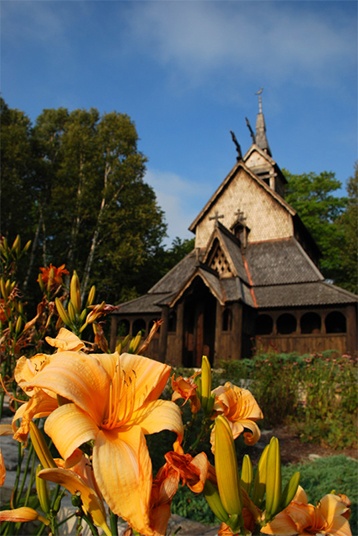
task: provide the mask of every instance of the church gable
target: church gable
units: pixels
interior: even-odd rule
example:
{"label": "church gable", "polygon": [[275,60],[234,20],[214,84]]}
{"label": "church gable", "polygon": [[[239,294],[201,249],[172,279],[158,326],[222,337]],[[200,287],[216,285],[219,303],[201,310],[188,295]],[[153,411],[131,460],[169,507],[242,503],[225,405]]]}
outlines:
{"label": "church gable", "polygon": [[228,229],[232,228],[237,221],[238,213],[243,214],[245,218],[245,223],[250,232],[248,238],[249,242],[286,238],[293,236],[293,226],[292,217],[295,213],[287,203],[263,181],[257,177],[243,164],[239,164],[228,176],[195,221],[190,228],[196,235],[196,247],[202,248],[207,246],[215,225],[215,214],[218,214],[223,225]]}

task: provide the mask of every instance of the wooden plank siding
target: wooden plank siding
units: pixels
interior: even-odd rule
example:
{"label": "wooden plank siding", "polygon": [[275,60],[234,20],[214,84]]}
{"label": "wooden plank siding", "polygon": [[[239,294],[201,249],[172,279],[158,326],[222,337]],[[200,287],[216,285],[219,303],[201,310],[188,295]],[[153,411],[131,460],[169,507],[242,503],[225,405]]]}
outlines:
{"label": "wooden plank siding", "polygon": [[261,335],[255,337],[255,344],[256,352],[270,352],[274,351],[280,353],[290,353],[294,352],[300,354],[320,353],[325,350],[333,350],[340,354],[346,353],[347,343],[347,338],[346,334],[309,334],[305,335],[299,334],[290,334],[288,335]]}

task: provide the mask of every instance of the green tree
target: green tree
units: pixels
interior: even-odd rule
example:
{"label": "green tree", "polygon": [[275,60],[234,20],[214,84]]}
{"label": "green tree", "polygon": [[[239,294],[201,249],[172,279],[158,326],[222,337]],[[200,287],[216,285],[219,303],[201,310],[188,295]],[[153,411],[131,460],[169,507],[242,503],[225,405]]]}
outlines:
{"label": "green tree", "polygon": [[137,149],[138,137],[135,126],[127,115],[113,112],[101,116],[97,110],[93,108],[88,111],[76,110],[70,113],[64,109],[44,111],[39,117],[34,128],[34,136],[42,165],[42,177],[41,200],[38,204],[44,219],[44,233],[41,240],[42,255],[49,262],[65,263],[70,270],[76,269],[81,276],[84,291],[94,282],[107,301],[118,301],[128,288],[136,287],[136,282],[143,277],[141,269],[159,246],[166,232],[162,211],[158,207],[154,191],[143,181],[146,159]]}
{"label": "green tree", "polygon": [[348,181],[347,188],[348,200],[347,209],[338,220],[337,224],[342,227],[344,239],[341,245],[341,274],[338,276],[337,283],[347,290],[358,294],[358,162],[356,162],[354,175]]}
{"label": "green tree", "polygon": [[342,225],[339,225],[340,219],[347,206],[347,198],[334,195],[342,186],[341,182],[337,180],[334,173],[324,171],[318,175],[313,172],[299,175],[294,175],[284,169],[285,176],[289,182],[285,199],[296,211],[316,242],[322,254],[320,267],[324,276],[338,283],[341,277],[342,263],[341,247],[345,231]]}
{"label": "green tree", "polygon": [[25,238],[29,238],[32,221],[31,206],[33,187],[34,166],[31,139],[31,123],[28,117],[22,112],[16,109],[10,109],[2,97],[0,103],[1,169],[0,194],[1,205],[0,218],[0,234],[8,238],[14,238],[18,234],[29,233]]}
{"label": "green tree", "polygon": [[154,283],[147,278],[146,269],[163,250],[161,244],[166,234],[163,212],[158,205],[154,191],[144,180],[146,158],[138,149],[138,135],[134,124],[128,115],[115,112],[100,115],[97,109],[68,111],[64,108],[43,110],[32,127],[28,118],[20,111],[11,109],[1,100],[2,179],[1,184],[1,232],[11,241],[19,233],[24,241],[32,239],[31,259],[27,264],[28,280],[36,280],[39,267],[51,263],[57,266],[65,263],[69,270],[76,269],[83,283],[83,290],[94,282],[99,290],[98,299],[116,303],[129,294],[136,295]]}

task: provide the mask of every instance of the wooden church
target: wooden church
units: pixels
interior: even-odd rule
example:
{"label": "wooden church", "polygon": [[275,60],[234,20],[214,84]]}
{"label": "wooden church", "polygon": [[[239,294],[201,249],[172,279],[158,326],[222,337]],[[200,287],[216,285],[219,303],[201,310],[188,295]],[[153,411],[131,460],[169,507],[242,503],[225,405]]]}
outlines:
{"label": "wooden church", "polygon": [[325,281],[318,267],[319,252],[316,244],[296,212],[284,199],[286,180],[272,156],[267,139],[260,94],[255,133],[247,120],[253,143],[244,156],[234,134],[231,133],[237,152],[236,163],[188,229],[195,234],[195,248],[148,291],[146,295],[119,305],[111,320],[111,344],[113,348],[119,335],[136,334],[141,330],[147,334],[155,320],[163,319],[160,329],[150,344],[147,355],[175,366],[200,367],[202,354],[207,355],[213,365],[220,359],[232,360],[249,357],[256,351],[318,353],[327,350],[353,354],[357,352],[357,296]]}

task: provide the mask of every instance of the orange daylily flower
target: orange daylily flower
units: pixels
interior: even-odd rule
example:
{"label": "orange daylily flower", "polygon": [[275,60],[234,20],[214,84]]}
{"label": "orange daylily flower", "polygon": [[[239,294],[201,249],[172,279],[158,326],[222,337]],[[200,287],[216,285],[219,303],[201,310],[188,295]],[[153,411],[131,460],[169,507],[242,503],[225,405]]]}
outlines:
{"label": "orange daylily flower", "polygon": [[174,451],[165,454],[166,463],[158,472],[152,486],[151,503],[151,525],[155,536],[165,536],[167,524],[170,516],[170,507],[172,500],[178,489],[180,480],[183,485],[187,485],[194,493],[202,493],[209,470],[209,463],[206,454],[203,452],[194,457],[185,453],[177,440],[174,446]]}
{"label": "orange daylily flower", "polygon": [[199,371],[189,378],[185,378],[179,375],[176,379],[173,374],[171,379],[171,383],[173,391],[172,398],[172,402],[182,398],[184,399],[183,405],[189,400],[191,408],[191,411],[193,414],[199,412],[201,405],[200,400],[197,394],[197,390],[198,386],[195,382],[195,378],[201,373]]}
{"label": "orange daylily flower", "polygon": [[0,522],[8,521],[13,522],[26,522],[33,521],[38,519],[39,520],[46,525],[49,525],[50,521],[46,519],[42,516],[35,510],[29,507],[20,507],[10,510],[4,510],[0,511]]}
{"label": "orange daylily flower", "polygon": [[303,489],[300,486],[295,497],[286,509],[275,516],[275,518],[261,529],[261,533],[269,535],[282,536],[294,536],[298,535],[303,536],[319,535],[336,536],[352,536],[351,531],[347,517],[349,510],[349,503],[346,499],[334,494],[326,494],[316,506],[308,503],[307,496]]}
{"label": "orange daylily flower", "polygon": [[[254,445],[259,439],[261,434],[256,422],[263,418],[263,414],[255,399],[249,390],[238,387],[227,381],[224,386],[219,386],[211,392],[215,395],[214,412],[215,416],[222,414],[226,417],[231,428],[234,440],[244,431],[245,444]],[[212,431],[210,440],[213,448],[215,439],[215,426]]]}
{"label": "orange daylily flower", "polygon": [[69,271],[65,268],[65,264],[63,264],[57,268],[51,264],[47,267],[40,267],[41,272],[38,277],[38,281],[42,280],[43,283],[49,287],[49,290],[53,288],[63,284],[63,275],[68,275]]}
{"label": "orange daylily flower", "polygon": [[[31,382],[37,374],[56,358],[57,353],[51,355],[39,353],[29,359],[23,356],[18,359],[15,367],[14,376],[17,383],[30,398],[28,402],[21,405],[16,412],[13,421],[14,439],[26,443],[29,430],[29,423],[34,418],[47,417],[52,411],[58,407],[57,395],[51,391],[45,391],[31,386]],[[56,347],[58,351],[65,350],[63,351],[71,350],[78,351],[85,348],[84,343],[75,335],[65,328],[61,328],[56,338],[46,337],[46,341],[52,346]],[[16,421],[22,419],[20,427],[17,429]]]}
{"label": "orange daylily flower", "polygon": [[124,519],[137,531],[148,536],[152,534],[149,524],[149,506],[152,483],[152,466],[144,435],[167,429],[176,432],[181,441],[183,429],[179,408],[172,402],[158,399],[169,377],[170,367],[164,364],[141,356],[130,354],[86,354],[79,352],[65,351],[56,353],[55,358],[34,377],[27,387],[37,389],[42,393],[51,392],[67,402],[53,410],[45,422],[45,431],[52,439],[62,457],[67,460],[79,446],[93,440],[93,470],[98,487],[111,510]]}

